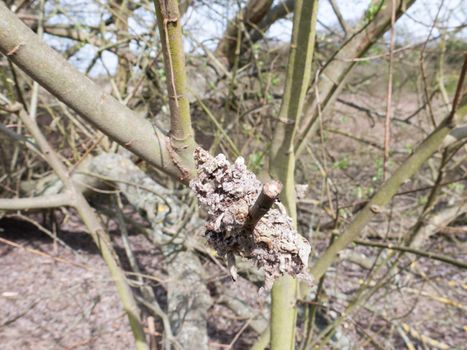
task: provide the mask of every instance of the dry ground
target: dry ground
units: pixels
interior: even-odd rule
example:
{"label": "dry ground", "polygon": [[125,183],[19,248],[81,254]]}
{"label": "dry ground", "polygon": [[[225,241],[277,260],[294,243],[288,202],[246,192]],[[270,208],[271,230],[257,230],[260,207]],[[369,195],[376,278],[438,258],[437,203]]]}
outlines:
{"label": "dry ground", "polygon": [[[5,218],[0,221],[0,237],[20,245],[21,249],[0,241],[0,349],[130,349],[134,347],[128,323],[104,264],[90,239],[79,224],[68,222],[59,237],[72,249],[54,245],[51,239],[31,225],[18,219]],[[340,332],[354,349],[392,348],[403,349],[412,346],[418,349],[464,349],[467,342],[467,271],[444,263],[406,254],[399,265],[405,268],[341,323]],[[327,150],[329,174],[337,191],[340,207],[348,207],[347,217],[341,213],[344,228],[354,204],[367,198],[381,183],[380,164],[381,150],[332,132],[325,132],[325,141],[332,147]],[[206,281],[215,305],[210,309],[209,324],[210,345],[212,349],[225,349],[229,343],[235,349],[249,349],[257,334],[243,325],[250,320],[237,316],[221,302],[227,290],[243,299],[245,303],[258,309],[264,306],[268,299],[258,294],[258,286],[243,279],[234,285],[227,274],[209,259],[202,258],[207,270]],[[352,247],[351,255],[343,251],[343,259],[329,271],[325,280],[326,292],[320,302],[327,318],[324,323],[332,322],[344,311],[368,274],[368,264],[372,264],[377,256],[384,256],[389,251],[365,247]],[[388,215],[378,216],[362,235],[368,239],[386,235],[395,242],[405,234],[419,213],[420,203],[426,191],[407,196],[396,197],[392,204],[391,223],[387,225]],[[332,120],[325,128],[343,130],[353,135],[382,145],[381,119],[338,103]],[[308,178],[312,186],[312,204],[300,212],[300,222],[312,236],[316,256],[325,249],[329,241],[330,230],[317,234],[308,227],[311,221],[314,225],[327,223],[331,220],[330,211],[324,210],[328,199],[322,179]],[[419,127],[394,123],[392,170],[403,160],[425,133]],[[140,264],[148,275],[163,279],[165,271],[159,252],[140,235],[132,235],[130,239]],[[457,235],[437,235],[426,241],[422,249],[439,253],[464,261],[467,254],[465,234]],[[432,163],[403,188],[412,189],[429,184],[430,172],[437,168]],[[346,100],[355,101],[374,110],[376,106],[384,106],[384,100],[369,95],[361,97],[343,96]],[[416,100],[409,98],[396,109],[396,117],[404,118],[417,108]],[[442,204],[454,198],[465,198],[465,188],[446,191]],[[164,284],[152,281],[151,285],[156,291],[163,307],[165,302]],[[319,159],[322,155],[318,141],[314,146]],[[310,173],[318,173],[314,164],[310,161]],[[34,249],[47,255],[41,256],[27,249]],[[118,231],[114,235],[118,247]],[[414,120],[415,125],[423,125],[418,120]],[[303,315],[299,314],[299,322],[303,322]],[[465,172],[465,164],[458,169]],[[384,276],[384,268],[377,276]],[[234,340],[241,330],[242,336]]]}

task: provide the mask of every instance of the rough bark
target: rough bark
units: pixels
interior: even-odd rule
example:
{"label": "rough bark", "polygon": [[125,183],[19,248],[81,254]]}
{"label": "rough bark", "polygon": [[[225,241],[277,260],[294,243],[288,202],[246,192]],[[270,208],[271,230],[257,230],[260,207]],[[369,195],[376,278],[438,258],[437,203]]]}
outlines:
{"label": "rough bark", "polygon": [[197,162],[198,176],[189,184],[202,204],[206,207],[208,214],[206,226],[206,234],[208,241],[217,251],[220,256],[233,258],[234,254],[250,259],[265,272],[265,288],[270,289],[274,280],[286,274],[307,279],[306,272],[308,257],[311,250],[309,243],[297,233],[291,220],[279,202],[262,217],[253,228],[249,221],[251,210],[261,193],[261,184],[254,174],[246,169],[243,158],[239,158],[231,165],[222,154],[212,158],[205,150],[197,149],[195,153],[195,158]]}

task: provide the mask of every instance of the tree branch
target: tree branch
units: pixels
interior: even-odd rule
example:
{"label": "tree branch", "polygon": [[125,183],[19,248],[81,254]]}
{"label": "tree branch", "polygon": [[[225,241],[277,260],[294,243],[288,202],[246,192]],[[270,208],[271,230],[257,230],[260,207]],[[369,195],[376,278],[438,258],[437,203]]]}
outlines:
{"label": "tree branch", "polygon": [[[297,0],[294,15],[293,30],[287,69],[287,73],[283,99],[279,113],[279,117],[274,130],[270,159],[270,172],[272,176],[284,184],[284,190],[281,195],[281,199],[285,206],[295,225],[297,221],[295,183],[295,162],[294,145],[297,128],[302,112],[306,94],[311,78],[311,67],[314,50],[318,4],[318,0]],[[272,291],[271,332],[271,350],[277,350],[294,349],[295,335],[297,281],[289,276],[284,276],[275,282]]]}
{"label": "tree branch", "polygon": [[[391,22],[391,6],[387,6],[380,1],[373,0],[370,5],[369,9],[362,19],[359,25],[360,29],[350,36],[347,40],[341,47],[322,68],[318,77],[319,81],[313,81],[313,85],[318,84],[318,90],[320,94],[320,102],[315,98],[314,94],[310,93],[305,104],[303,122],[300,128],[298,140],[295,146],[297,155],[301,154],[307,144],[309,139],[317,130],[318,110],[318,103],[321,116],[324,116],[329,110],[332,104],[345,86],[346,80],[353,69],[356,63],[355,59],[362,57],[373,44],[382,36],[389,26]],[[396,0],[396,18],[399,18],[416,0]],[[380,8],[376,14],[369,10],[379,4]]]}
{"label": "tree branch", "polygon": [[426,258],[443,262],[463,269],[467,269],[467,262],[462,261],[454,259],[448,256],[418,249],[412,248],[411,247],[397,246],[389,243],[368,241],[366,240],[355,240],[354,243],[358,245],[383,248],[393,250],[414,254]]}
{"label": "tree branch", "polygon": [[68,171],[55,152],[51,147],[37,125],[35,121],[31,119],[23,109],[19,109],[18,114],[21,119],[36,141],[49,165],[51,166],[65,186],[72,205],[76,208],[81,218],[87,227],[105,262],[116,285],[118,293],[124,309],[128,317],[138,350],[148,350],[144,332],[139,315],[139,310],[125,275],[118,263],[118,258],[111,243],[110,238],[101,223],[99,219],[82,194],[76,187],[72,181]]}
{"label": "tree branch", "polygon": [[349,27],[342,14],[335,0],[328,0],[336,16],[341,27],[344,32],[345,36],[346,36],[351,32],[351,28]]}
{"label": "tree branch", "polygon": [[154,166],[171,175],[182,177],[181,172],[170,157],[167,147],[167,139],[160,130],[136,113],[121,104],[86,77],[69,63],[55,51],[39,40],[37,36],[9,10],[4,3],[0,1],[0,51],[46,89],[89,122],[113,139]]}
{"label": "tree branch", "polygon": [[261,192],[253,206],[249,209],[248,217],[244,225],[246,230],[251,232],[259,221],[269,210],[272,206],[279,195],[282,189],[282,185],[280,182],[272,180],[273,181],[266,182],[263,187]]}
{"label": "tree branch", "polygon": [[245,27],[245,31],[255,27],[267,14],[273,2],[272,0],[249,0],[243,9],[242,8],[228,24],[226,29],[221,38],[215,51],[215,55],[223,59],[229,67],[233,65],[237,43],[237,34],[239,30],[242,30],[238,22],[242,21]]}
{"label": "tree branch", "polygon": [[254,43],[263,38],[265,34],[271,26],[273,24],[277,21],[281,19],[294,12],[295,6],[295,0],[281,0],[276,6],[272,7],[263,19],[251,30],[250,37],[251,42]]}
{"label": "tree branch", "polygon": [[173,162],[178,168],[182,176],[182,180],[191,178],[194,173],[194,159],[193,154],[195,146],[194,137],[194,133],[192,128],[189,102],[187,96],[186,79],[187,81],[180,16],[177,0],[154,0],[154,1],[164,57],[166,77],[168,91],[171,119],[170,142],[168,150]]}
{"label": "tree branch", "polygon": [[[452,122],[452,113],[450,113],[430,135],[417,147],[412,155],[408,157],[389,179],[383,184],[379,190],[359,213],[355,217],[344,233],[325,251],[310,270],[311,273],[315,279],[319,279],[331,265],[340,251],[346,247],[361,234],[363,229],[366,225],[376,214],[380,213],[383,207],[388,204],[404,182],[415,174],[426,161],[437,151],[438,151],[444,140],[454,126]],[[466,72],[463,69],[459,81],[463,81]],[[456,111],[457,105],[457,101],[455,98],[452,109]],[[464,117],[464,113],[456,117],[460,120]],[[466,112],[462,103],[459,109]],[[458,90],[462,90],[462,85],[458,85]],[[464,59],[467,61],[467,54]],[[462,102],[467,103],[467,100]]]}
{"label": "tree branch", "polygon": [[72,201],[70,193],[62,193],[58,194],[37,197],[25,198],[0,198],[0,210],[30,210],[37,209],[54,208],[72,205]]}

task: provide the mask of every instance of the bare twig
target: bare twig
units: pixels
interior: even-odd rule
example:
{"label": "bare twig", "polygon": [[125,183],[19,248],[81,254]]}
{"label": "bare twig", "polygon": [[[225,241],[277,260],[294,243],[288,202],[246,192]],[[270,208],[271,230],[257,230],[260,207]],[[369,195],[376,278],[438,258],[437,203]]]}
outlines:
{"label": "bare twig", "polygon": [[139,310],[130,287],[123,271],[120,267],[118,262],[118,258],[110,242],[110,238],[104,229],[99,219],[82,194],[77,188],[71,179],[68,170],[59,158],[57,153],[51,147],[35,122],[23,109],[16,108],[19,116],[32,135],[35,139],[45,158],[63,183],[71,199],[71,203],[76,209],[89,231],[101,253],[102,256],[107,265],[114,280],[123,306],[126,312],[135,338],[136,346],[137,350],[147,350],[147,345],[144,332],[139,316]]}
{"label": "bare twig", "polygon": [[454,259],[448,256],[435,253],[429,251],[425,251],[409,247],[400,246],[394,245],[390,243],[376,242],[364,240],[357,240],[353,241],[358,245],[382,248],[394,250],[413,254],[430,259],[440,261],[463,269],[467,269],[467,262],[459,260]]}
{"label": "bare twig", "polygon": [[17,248],[23,249],[27,251],[36,255],[49,258],[54,260],[60,262],[68,264],[84,269],[88,271],[92,271],[92,269],[86,266],[58,257],[52,256],[36,249],[25,247],[24,246],[11,241],[0,237],[0,242],[14,247]]}
{"label": "bare twig", "polygon": [[0,210],[28,210],[39,209],[54,208],[66,206],[69,206],[73,204],[71,193],[65,192],[67,193],[63,193],[38,197],[24,198],[0,198]]}
{"label": "bare twig", "polygon": [[249,209],[248,217],[244,225],[245,229],[251,232],[254,228],[260,219],[267,213],[274,203],[279,195],[282,189],[282,185],[279,181],[271,180],[264,184],[261,192],[253,206]]}
{"label": "bare twig", "polygon": [[[464,84],[465,76],[467,72],[467,52],[464,55],[464,61],[463,65],[458,82],[452,106],[451,112],[448,118],[448,122],[454,127],[457,126],[456,124],[458,121],[456,117],[456,113],[458,109],[459,105],[460,99],[467,99],[466,90],[463,88]],[[464,104],[467,104],[465,101],[464,100]]]}
{"label": "bare twig", "polygon": [[389,59],[388,85],[387,88],[386,113],[385,119],[384,136],[384,150],[383,171],[383,175],[384,181],[387,177],[388,169],[387,169],[389,157],[390,149],[391,127],[391,121],[393,112],[392,107],[392,101],[393,67],[395,35],[396,6],[396,0],[392,0],[391,19]]}
{"label": "bare twig", "polygon": [[341,27],[344,32],[345,36],[346,36],[350,33],[351,29],[348,25],[341,12],[338,5],[335,0],[329,0],[329,2],[336,16]]}

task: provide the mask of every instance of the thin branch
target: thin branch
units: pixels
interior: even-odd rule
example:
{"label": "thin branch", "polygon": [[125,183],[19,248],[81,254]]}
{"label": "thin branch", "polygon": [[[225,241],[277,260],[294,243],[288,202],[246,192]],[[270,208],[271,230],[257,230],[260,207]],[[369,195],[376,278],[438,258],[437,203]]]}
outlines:
{"label": "thin branch", "polygon": [[[424,191],[432,189],[435,186],[433,185],[429,186],[426,186],[404,191],[399,192],[394,196],[408,195],[406,194],[415,193],[420,191]],[[465,176],[448,181],[439,184],[440,187],[446,186],[454,183],[461,182],[467,180],[467,175],[465,175]],[[449,135],[448,135],[445,140],[449,138]],[[467,133],[466,136],[467,138]],[[443,143],[444,145],[444,140]]]}
{"label": "thin branch", "polygon": [[254,43],[261,39],[271,26],[277,21],[284,18],[290,14],[294,12],[296,0],[280,0],[278,4],[271,8],[264,18],[252,29],[252,33],[250,33],[250,39],[252,43]]}
{"label": "thin branch", "polygon": [[128,317],[138,350],[148,350],[143,328],[139,316],[139,310],[130,287],[126,279],[125,275],[118,262],[118,258],[111,243],[109,236],[103,227],[99,219],[81,192],[77,189],[72,180],[67,169],[59,158],[57,153],[51,147],[35,122],[23,109],[14,106],[10,109],[20,109],[17,113],[36,141],[49,165],[51,166],[65,186],[74,206],[87,227],[103,258],[109,269],[111,275],[116,285],[120,299]]}
{"label": "thin branch", "polygon": [[345,36],[346,36],[351,32],[351,28],[349,27],[342,14],[335,0],[329,0],[329,2],[336,16],[341,27],[344,32]]}
{"label": "thin branch", "polygon": [[[32,119],[36,119],[37,115],[38,96],[39,92],[39,84],[35,81],[34,80],[33,84],[31,96],[31,101],[29,110],[29,114]],[[42,39],[43,34],[44,30],[43,31],[44,13],[44,8],[45,0],[40,0],[39,7],[39,14],[37,34],[40,40],[41,39]]]}
{"label": "thin branch", "polygon": [[375,242],[364,240],[357,240],[353,241],[358,245],[388,249],[409,253],[419,256],[443,262],[463,269],[467,269],[467,262],[454,259],[448,256],[443,255],[435,253],[429,251],[425,251],[408,247],[398,246],[388,243]]}
{"label": "thin branch", "polygon": [[396,0],[392,0],[391,17],[390,41],[389,56],[389,63],[388,82],[387,89],[386,112],[384,128],[384,146],[383,169],[383,177],[385,181],[389,172],[387,168],[390,154],[391,124],[391,120],[393,116],[392,102],[393,78],[393,61],[394,55],[395,33],[396,9]]}
{"label": "thin branch", "polygon": [[88,271],[92,271],[92,268],[74,262],[69,260],[54,256],[52,256],[36,249],[30,248],[0,237],[0,242],[7,245],[20,249],[23,249],[33,254],[40,256],[49,258],[53,260],[71,265],[84,269]]}
{"label": "thin branch", "polygon": [[455,117],[459,107],[463,109],[463,113],[466,113],[465,109],[467,104],[467,90],[463,87],[464,85],[465,76],[467,72],[467,52],[464,55],[464,61],[463,65],[458,82],[453,102],[451,112],[448,118],[448,122],[453,126],[457,126],[458,121],[461,120],[462,115]]}
{"label": "thin branch", "polygon": [[54,208],[72,205],[72,197],[70,193],[66,192],[66,193],[36,197],[26,198],[0,198],[0,210],[7,210],[11,211],[24,210],[30,210],[39,209]]}
{"label": "thin branch", "polygon": [[425,99],[429,117],[433,127],[436,127],[436,123],[433,110],[432,104],[429,97],[428,87],[428,83],[426,75],[425,62],[425,53],[427,46],[428,42],[437,23],[439,15],[444,4],[444,0],[441,0],[440,4],[439,4],[437,12],[431,26],[430,27],[429,32],[427,38],[424,43],[420,52],[420,58],[419,58],[421,77],[422,78],[423,90]]}
{"label": "thin branch", "polygon": [[[335,260],[338,253],[346,247],[362,233],[363,229],[366,225],[375,215],[380,213],[382,209],[393,197],[397,192],[402,184],[416,173],[420,168],[439,148],[445,138],[454,127],[451,122],[451,113],[441,123],[416,149],[412,155],[408,157],[387,181],[383,184],[379,190],[368,203],[355,217],[347,229],[321,256],[311,269],[311,274],[318,280],[332,264]],[[465,73],[464,68],[458,81],[463,81]],[[464,67],[466,66],[467,56],[466,54],[464,63]],[[462,89],[462,84],[458,84],[458,90]],[[456,98],[453,103],[453,109],[455,109]]]}
{"label": "thin branch", "polygon": [[215,51],[216,56],[217,56],[224,60],[229,67],[233,66],[236,55],[236,51],[243,46],[242,40],[244,40],[245,36],[238,36],[243,30],[247,31],[252,30],[257,27],[257,25],[268,13],[274,1],[270,0],[249,0],[243,9],[242,8],[228,24],[226,29],[221,38]]}

